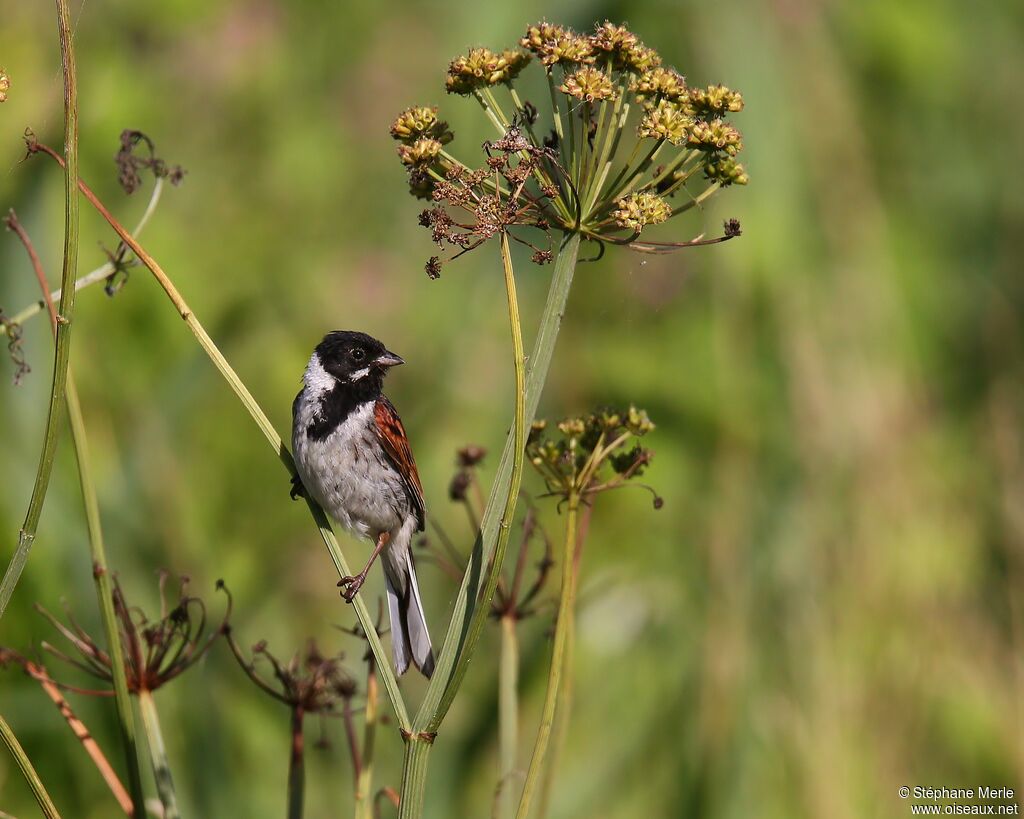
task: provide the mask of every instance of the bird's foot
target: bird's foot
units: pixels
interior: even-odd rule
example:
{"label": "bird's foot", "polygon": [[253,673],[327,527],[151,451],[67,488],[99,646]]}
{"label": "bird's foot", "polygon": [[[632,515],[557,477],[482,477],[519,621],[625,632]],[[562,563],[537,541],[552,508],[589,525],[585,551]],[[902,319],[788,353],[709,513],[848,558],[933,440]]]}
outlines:
{"label": "bird's foot", "polygon": [[291,484],[290,497],[293,501],[300,497],[305,498],[307,495],[305,488],[299,476],[297,474],[291,478]]}
{"label": "bird's foot", "polygon": [[355,576],[347,576],[343,577],[339,580],[337,585],[342,588],[341,595],[348,603],[351,603],[365,581],[366,576],[365,572]]}

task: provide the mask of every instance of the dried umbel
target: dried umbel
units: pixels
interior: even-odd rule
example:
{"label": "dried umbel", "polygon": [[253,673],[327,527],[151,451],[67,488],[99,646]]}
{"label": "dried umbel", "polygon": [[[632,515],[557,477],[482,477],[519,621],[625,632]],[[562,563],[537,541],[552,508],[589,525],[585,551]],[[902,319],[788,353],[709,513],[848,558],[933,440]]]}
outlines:
{"label": "dried umbel", "polygon": [[[453,245],[452,258],[513,227],[577,233],[594,242],[626,245],[638,251],[657,252],[723,241],[739,233],[679,242],[639,240],[641,230],[700,206],[720,189],[749,182],[748,174],[736,158],[743,146],[739,131],[725,118],[743,109],[742,95],[722,85],[691,89],[682,74],[663,63],[661,57],[624,26],[603,22],[589,36],[544,20],[528,27],[518,43],[525,50],[474,48],[450,62],[445,85],[447,92],[475,98],[502,138],[486,147],[486,156],[478,163],[463,164],[446,150],[452,135],[434,107],[416,106],[401,113],[391,128],[414,195],[436,202],[420,219],[441,246]],[[521,99],[515,82],[531,58],[547,78],[549,92],[543,106]],[[552,252],[524,239],[520,231],[514,237],[531,245],[537,263],[549,262]],[[435,278],[446,260],[436,255],[427,265],[428,274]]]}
{"label": "dried umbel", "polygon": [[[638,440],[656,428],[645,411],[632,405],[625,409],[600,409],[585,416],[571,417],[552,425],[543,419],[534,422],[527,446],[528,460],[545,481],[549,494],[566,499],[571,496],[586,499],[596,494],[623,486],[627,482],[640,476],[653,457],[653,453],[640,445]],[[638,484],[653,494],[655,508],[661,508],[662,500],[649,486]]]}
{"label": "dried umbel", "polygon": [[[134,694],[156,691],[191,667],[205,654],[227,626],[231,611],[230,598],[221,622],[216,628],[208,629],[206,606],[201,599],[187,594],[188,578],[179,579],[177,599],[172,605],[168,605],[166,585],[170,575],[162,571],[159,582],[160,611],[159,618],[151,619],[138,607],[127,604],[118,580],[114,578],[113,603],[124,652],[125,669],[129,691]],[[73,652],[66,653],[47,642],[42,643],[43,649],[64,662],[106,683],[113,683],[109,654],[76,621],[70,611],[66,611],[67,625],[39,605],[36,609],[46,617],[71,646]],[[83,693],[106,694],[110,691],[84,691],[77,687],[72,689]]]}

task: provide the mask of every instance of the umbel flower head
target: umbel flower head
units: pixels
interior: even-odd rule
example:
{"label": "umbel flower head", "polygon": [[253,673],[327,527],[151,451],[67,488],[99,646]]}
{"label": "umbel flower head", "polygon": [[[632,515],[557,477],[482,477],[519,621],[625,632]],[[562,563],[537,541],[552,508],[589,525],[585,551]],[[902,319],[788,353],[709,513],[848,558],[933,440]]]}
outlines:
{"label": "umbel flower head", "polygon": [[9,75],[4,69],[0,68],[0,104],[6,101],[8,92],[11,84]]}
{"label": "umbel flower head", "polygon": [[[150,619],[140,608],[127,604],[118,580],[114,579],[113,602],[123,650],[128,689],[133,694],[156,691],[194,665],[208,650],[220,634],[226,630],[231,611],[230,597],[221,623],[215,628],[208,630],[206,607],[202,600],[186,593],[188,578],[180,577],[176,602],[169,607],[166,590],[169,573],[161,572],[159,582],[160,612],[158,619]],[[106,683],[113,684],[109,654],[76,622],[70,611],[66,611],[67,624],[63,623],[48,611],[37,605],[37,610],[46,617],[71,646],[72,652],[66,652],[47,642],[42,643],[43,649],[64,662]],[[82,693],[109,694],[110,690],[88,691],[74,688]]]}
{"label": "umbel flower head", "polygon": [[[738,159],[743,139],[728,117],[743,110],[742,95],[723,85],[690,88],[683,74],[664,64],[659,54],[625,26],[605,21],[587,35],[545,20],[527,27],[516,49],[474,48],[450,61],[445,82],[447,93],[474,98],[498,133],[498,141],[484,144],[485,156],[466,164],[448,152],[452,135],[434,107],[417,105],[402,112],[390,127],[414,195],[436,203],[419,219],[441,247],[452,246],[450,258],[432,257],[426,272],[436,278],[443,264],[501,233],[532,246],[537,263],[550,261],[552,240],[530,243],[518,228],[575,233],[602,246],[618,243],[639,251],[661,252],[727,240],[741,234],[737,227],[709,240],[701,234],[687,241],[653,241],[639,235],[648,228],[700,207],[717,192],[733,185],[746,185],[750,177]],[[521,98],[516,82],[532,58],[550,88],[541,105]]]}
{"label": "umbel flower head", "polygon": [[[653,453],[640,445],[639,440],[656,428],[645,411],[632,405],[624,409],[600,409],[583,416],[566,418],[556,424],[550,424],[545,420],[535,421],[528,440],[526,454],[530,463],[545,481],[549,495],[565,498],[574,495],[585,500],[599,493],[624,486],[626,482],[640,476],[653,457]],[[661,508],[662,500],[649,486],[638,484],[653,494],[655,508]]]}

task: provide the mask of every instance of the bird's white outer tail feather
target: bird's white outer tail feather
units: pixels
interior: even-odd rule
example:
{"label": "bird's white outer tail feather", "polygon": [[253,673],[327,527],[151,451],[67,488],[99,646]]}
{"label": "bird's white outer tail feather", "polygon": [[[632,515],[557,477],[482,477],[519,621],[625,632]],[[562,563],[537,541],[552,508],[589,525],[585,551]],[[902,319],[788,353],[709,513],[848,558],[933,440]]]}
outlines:
{"label": "bird's white outer tail feather", "polygon": [[432,647],[417,581],[414,563],[410,547],[413,526],[402,527],[385,548],[382,558],[385,577],[391,628],[391,639],[396,672],[399,676],[404,673],[412,662],[427,678],[432,675],[434,668]]}

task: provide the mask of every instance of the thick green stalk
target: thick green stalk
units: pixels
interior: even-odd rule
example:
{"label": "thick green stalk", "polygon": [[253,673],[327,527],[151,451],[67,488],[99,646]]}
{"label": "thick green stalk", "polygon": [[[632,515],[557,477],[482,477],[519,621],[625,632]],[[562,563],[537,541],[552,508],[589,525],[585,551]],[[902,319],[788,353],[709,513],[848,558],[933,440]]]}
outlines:
{"label": "thick green stalk", "polygon": [[64,390],[70,353],[70,335],[75,296],[74,282],[77,274],[79,219],[78,196],[78,126],[77,85],[72,30],[67,0],[56,0],[64,84],[64,109],[65,223],[61,297],[54,367],[44,439],[32,493],[15,551],[0,584],[0,618],[4,612],[26,564],[36,533],[51,475],[64,408]]}
{"label": "thick green stalk", "polygon": [[569,617],[569,624],[563,659],[563,677],[559,705],[556,712],[548,756],[548,763],[545,767],[539,799],[537,815],[539,819],[545,819],[548,815],[555,782],[557,781],[557,772],[566,740],[571,713],[574,690],[574,678],[573,674],[575,641],[575,612],[572,608],[568,613]]}
{"label": "thick green stalk", "polygon": [[[473,629],[471,621],[478,614],[481,627],[489,611],[490,597],[480,593],[485,583],[483,568],[491,565],[505,506],[510,495],[516,439],[514,430],[510,430],[490,492],[479,535],[470,558],[470,563],[456,598],[450,624],[437,660],[437,666],[416,717],[416,724],[421,730],[436,731],[457,693],[479,635],[479,629]],[[554,263],[551,284],[532,351],[528,359],[526,381],[524,426],[529,426],[534,418],[548,373],[554,349],[571,288],[581,239],[577,233],[565,237],[558,257]]]}
{"label": "thick green stalk", "polygon": [[420,819],[423,813],[426,779],[429,756],[433,741],[433,737],[417,734],[406,736],[402,776],[402,783],[398,819]]}
{"label": "thick green stalk", "polygon": [[[151,272],[214,365],[244,406],[291,475],[296,474],[292,456],[265,413],[207,333],[173,283],[158,264],[110,213],[86,184],[79,182],[80,191],[137,257]],[[352,604],[378,666],[380,674],[401,728],[407,731],[410,727],[409,716],[394,673],[374,625],[373,619],[361,595],[357,595]],[[330,524],[322,509],[311,499],[307,498],[307,504],[340,577],[352,574],[341,551]],[[31,150],[44,152],[60,163],[62,158],[45,145],[35,144]]]}
{"label": "thick green stalk", "polygon": [[519,652],[517,628],[517,620],[514,614],[505,614],[500,618],[501,638],[501,648],[499,668],[499,781],[498,816],[502,819],[514,815],[516,801],[515,775],[517,767],[518,741],[518,696]]}
{"label": "thick green stalk", "polygon": [[[448,636],[438,665],[443,665],[440,677],[448,677],[449,683],[444,695],[453,697],[466,671],[472,650],[485,623],[499,576],[511,529],[524,465],[526,434],[526,388],[525,357],[515,280],[508,235],[502,232],[500,242],[512,342],[515,382],[513,427],[511,432],[513,451],[512,466],[492,556],[489,561],[482,595],[474,609],[465,613],[462,624],[465,629],[467,647],[453,667],[451,654],[446,654]],[[428,752],[419,749],[419,738],[427,738],[431,744],[444,713],[431,713],[421,708],[414,726],[415,733],[406,739],[406,770],[422,771],[422,775],[412,779],[403,774],[399,817],[418,817],[420,813],[407,813],[423,803],[423,792],[415,790],[425,788],[425,774]],[[463,580],[464,587],[469,576],[479,572],[480,564],[473,565],[472,558]],[[449,627],[449,636],[460,616],[458,604]],[[422,756],[413,769],[409,756],[414,752]],[[427,696],[439,677],[436,667]],[[446,709],[445,700],[442,696],[440,707]],[[483,550],[475,547],[474,554]]]}
{"label": "thick green stalk", "polygon": [[144,812],[144,798],[136,744],[134,716],[126,676],[123,651],[113,604],[113,589],[109,569],[107,564],[96,491],[92,478],[91,466],[84,422],[75,382],[69,368],[66,390],[67,407],[86,516],[93,567],[93,573],[110,662],[118,721],[128,776],[128,784],[135,816],[142,817]]}
{"label": "thick green stalk", "polygon": [[7,722],[0,715],[0,738],[7,747],[30,787],[36,800],[46,819],[60,819],[60,816],[50,797],[27,755]]}
{"label": "thick green stalk", "polygon": [[362,749],[362,764],[356,783],[355,819],[373,819],[373,796],[372,792],[376,735],[378,720],[378,687],[374,660],[371,656],[368,662],[366,697],[364,712],[364,729]]}
{"label": "thick green stalk", "polygon": [[566,528],[563,552],[561,589],[547,689],[540,724],[517,813],[517,819],[528,819],[532,798],[540,777],[558,703],[562,676],[565,669],[565,650],[570,630],[576,587],[573,565],[576,540],[576,531],[579,497],[574,493],[568,497]]}
{"label": "thick green stalk", "polygon": [[144,690],[138,693],[139,704],[144,723],[157,791],[164,811],[164,819],[179,819],[180,815],[177,805],[175,788],[160,726],[159,718],[152,692]]}
{"label": "thick green stalk", "polygon": [[302,819],[304,810],[304,789],[305,781],[304,758],[304,738],[303,733],[304,711],[301,706],[292,708],[290,756],[287,790],[287,819]]}

